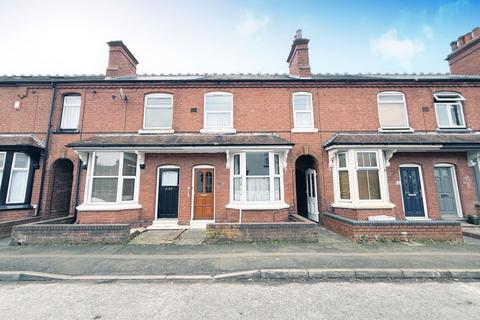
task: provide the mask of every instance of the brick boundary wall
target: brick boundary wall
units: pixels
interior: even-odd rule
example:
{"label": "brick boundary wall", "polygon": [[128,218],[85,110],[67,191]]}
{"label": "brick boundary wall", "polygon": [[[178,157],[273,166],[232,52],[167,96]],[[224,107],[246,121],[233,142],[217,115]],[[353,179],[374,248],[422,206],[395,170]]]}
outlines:
{"label": "brick boundary wall", "polygon": [[261,241],[278,240],[301,241],[318,241],[318,224],[297,215],[291,215],[291,221],[287,222],[252,223],[216,223],[208,224],[206,230],[206,241],[211,243],[225,241]]}
{"label": "brick boundary wall", "polygon": [[26,224],[38,221],[42,218],[38,216],[39,217],[32,217],[14,220],[7,221],[3,222],[0,222],[0,238],[10,237],[12,230],[14,226]]}
{"label": "brick boundary wall", "polygon": [[427,220],[407,221],[403,220],[389,221],[358,221],[335,215],[328,213],[323,213],[321,216],[322,222],[325,227],[356,242],[366,240],[370,241],[379,240],[398,240],[402,241],[415,240],[426,240],[451,241],[463,243],[463,238],[460,221],[441,221]]}
{"label": "brick boundary wall", "polygon": [[126,243],[130,238],[130,228],[128,224],[73,224],[73,216],[60,218],[42,221],[34,223],[21,225],[13,227],[11,239],[11,244],[26,245],[46,245],[81,244],[113,244]]}

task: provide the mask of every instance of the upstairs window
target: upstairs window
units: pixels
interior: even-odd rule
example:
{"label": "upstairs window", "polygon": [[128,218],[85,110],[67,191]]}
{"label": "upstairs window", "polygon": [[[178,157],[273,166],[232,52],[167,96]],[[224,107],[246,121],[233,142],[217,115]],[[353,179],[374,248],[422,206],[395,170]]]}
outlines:
{"label": "upstairs window", "polygon": [[229,131],[233,130],[233,96],[231,93],[223,92],[213,92],[205,94],[204,105],[204,131]]}
{"label": "upstairs window", "polygon": [[462,101],[465,100],[463,96],[457,93],[453,92],[439,92],[434,94],[434,103],[438,126],[438,128],[466,128],[465,121],[463,111]]}
{"label": "upstairs window", "polygon": [[63,105],[61,122],[60,129],[71,130],[78,129],[79,118],[80,114],[81,102],[81,95],[65,95],[63,101]]}
{"label": "upstairs window", "polygon": [[380,125],[381,129],[408,129],[409,127],[405,95],[400,92],[382,92],[377,95],[377,102]]}
{"label": "upstairs window", "polygon": [[161,93],[155,93],[153,94],[149,94],[145,96],[144,115],[144,123],[143,125],[144,129],[172,129],[173,109],[173,97],[171,94]]}
{"label": "upstairs window", "polygon": [[314,127],[313,115],[312,102],[312,95],[307,92],[298,92],[293,94],[293,101],[294,121],[294,125],[295,129],[313,129]]}

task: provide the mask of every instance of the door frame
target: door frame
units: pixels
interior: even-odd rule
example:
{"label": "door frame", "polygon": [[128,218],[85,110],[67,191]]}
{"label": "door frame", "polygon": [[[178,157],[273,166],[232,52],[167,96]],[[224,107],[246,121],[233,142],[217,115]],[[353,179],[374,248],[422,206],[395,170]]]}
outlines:
{"label": "door frame", "polygon": [[[318,223],[319,221],[318,197],[318,182],[317,177],[318,175],[316,169],[310,168],[305,171],[306,181],[306,189],[307,197],[306,195],[307,203],[307,216],[309,219],[314,221]],[[308,186],[310,183],[308,178],[306,177],[311,174],[313,174],[315,182],[316,183],[312,183],[312,187],[314,188],[315,196],[315,202],[314,211],[311,215],[317,219],[315,219],[309,218],[310,212],[308,212],[308,197],[309,199],[308,193],[309,189]]]}
{"label": "door frame", "polygon": [[[429,219],[427,203],[426,198],[427,193],[426,192],[424,185],[422,169],[422,166],[418,164],[408,163],[404,164],[399,165],[399,169],[398,173],[399,179],[400,193],[402,205],[403,213],[404,217],[408,220],[423,219]],[[405,213],[405,207],[403,193],[403,187],[402,183],[401,172],[400,173],[401,168],[417,168],[417,169],[419,173],[420,184],[422,191],[422,198],[424,210],[424,217],[407,217]]]}
{"label": "door frame", "polygon": [[[178,202],[180,202],[180,176],[181,172],[180,171],[180,167],[175,165],[161,165],[157,167],[156,182],[155,204],[154,221],[157,220],[172,220],[178,221],[178,215],[177,213],[177,218],[158,218],[158,207],[160,180],[160,171],[163,170],[174,169],[178,170],[178,181],[179,193]],[[177,205],[177,206],[179,210],[179,206]]]}
{"label": "door frame", "polygon": [[[456,170],[455,165],[447,163],[440,163],[434,165],[434,169],[437,168],[449,168],[450,170],[452,181],[453,188],[457,210],[457,216],[461,218],[463,218],[463,212],[461,204],[460,195],[459,193],[458,182],[456,174]],[[438,194],[437,196],[437,202],[438,200]],[[441,217],[441,212],[440,215]]]}
{"label": "door frame", "polygon": [[[192,167],[192,182],[190,187],[188,188],[191,189],[187,191],[187,196],[191,197],[191,209],[190,222],[194,221],[197,222],[210,221],[214,222],[216,217],[216,189],[217,191],[216,184],[216,176],[215,167],[211,165],[196,165]],[[213,220],[195,220],[193,219],[194,211],[194,207],[195,185],[195,170],[198,169],[212,169],[214,174],[213,185],[214,194],[213,197]]]}

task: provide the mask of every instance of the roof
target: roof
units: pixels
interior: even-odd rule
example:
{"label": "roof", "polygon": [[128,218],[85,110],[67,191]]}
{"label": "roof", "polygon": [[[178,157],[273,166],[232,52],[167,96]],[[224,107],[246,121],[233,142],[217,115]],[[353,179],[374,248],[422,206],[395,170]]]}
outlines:
{"label": "roof", "polygon": [[226,82],[243,81],[281,81],[304,82],[308,81],[323,82],[330,82],[334,81],[343,82],[371,82],[398,81],[403,82],[440,81],[480,81],[480,75],[458,75],[437,73],[387,74],[328,74],[314,74],[310,77],[302,78],[285,74],[265,74],[261,73],[235,74],[145,74],[133,76],[117,77],[111,78],[104,75],[0,75],[0,84],[25,83],[42,83],[46,84],[55,83],[115,82],[201,82],[222,81]]}
{"label": "roof", "polygon": [[2,134],[1,136],[0,134],[0,147],[32,147],[39,148],[43,149],[45,147],[43,142],[38,139],[38,137],[31,135],[6,134]]}
{"label": "roof", "polygon": [[290,146],[294,144],[276,135],[270,134],[230,134],[224,135],[216,134],[214,135],[206,134],[120,134],[118,135],[98,135],[68,144],[67,147],[77,148],[100,147],[193,147],[228,146]]}
{"label": "roof", "polygon": [[326,147],[337,145],[467,145],[471,146],[475,145],[480,146],[480,133],[337,133],[330,138],[323,146]]}

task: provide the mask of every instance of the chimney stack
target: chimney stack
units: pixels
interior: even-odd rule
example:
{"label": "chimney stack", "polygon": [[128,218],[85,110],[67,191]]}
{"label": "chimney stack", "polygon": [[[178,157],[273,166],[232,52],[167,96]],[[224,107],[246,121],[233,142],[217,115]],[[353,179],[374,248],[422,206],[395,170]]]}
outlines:
{"label": "chimney stack", "polygon": [[302,37],[302,29],[298,29],[296,33],[292,44],[290,52],[288,56],[287,61],[289,64],[289,75],[293,76],[305,78],[311,77],[311,71],[309,61],[308,44],[310,40]]}
{"label": "chimney stack", "polygon": [[111,41],[106,43],[109,45],[109,57],[108,66],[106,70],[106,77],[123,77],[136,76],[136,66],[138,62],[131,52],[125,45],[122,41]]}
{"label": "chimney stack", "polygon": [[448,61],[450,68],[450,72],[453,74],[462,74],[466,75],[471,74],[480,74],[480,27],[478,27],[469,32],[461,36],[455,41],[451,43],[452,52],[447,56],[446,60]]}

